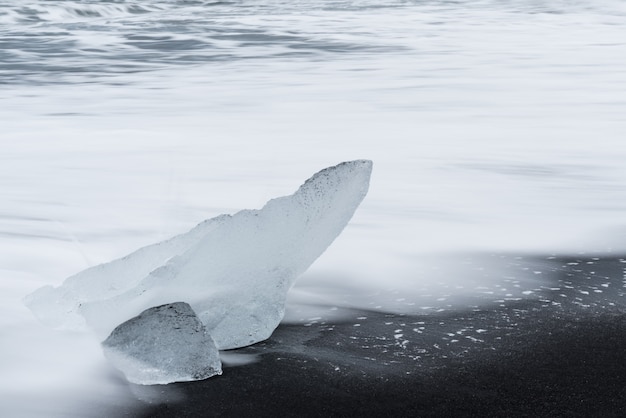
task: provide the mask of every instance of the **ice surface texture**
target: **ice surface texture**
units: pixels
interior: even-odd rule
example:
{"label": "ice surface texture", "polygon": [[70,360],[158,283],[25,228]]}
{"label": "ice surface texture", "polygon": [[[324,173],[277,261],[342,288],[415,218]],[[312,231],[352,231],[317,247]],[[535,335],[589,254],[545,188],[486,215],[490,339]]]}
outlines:
{"label": "ice surface texture", "polygon": [[272,199],[261,210],[243,210],[231,216],[223,215],[201,223],[190,231],[166,241],[143,248],[123,258],[88,269],[69,278],[59,288],[45,287],[28,296],[25,301],[40,319],[56,327],[75,328],[91,327],[103,340],[119,324],[149,308],[183,300],[192,307],[220,349],[243,347],[268,338],[283,317],[286,295],[296,278],[316,260],[342,231],[367,192],[372,168],[372,161],[357,160],[324,169],[307,180],[293,195]]}
{"label": "ice surface texture", "polygon": [[148,309],[137,316],[119,325],[102,344],[105,355],[115,367],[121,370],[130,382],[147,385],[152,384],[165,384],[173,382],[202,380],[221,373],[221,364],[218,350],[206,329],[189,305],[183,302],[177,302]]}
{"label": "ice surface texture", "polygon": [[204,221],[186,233],[161,242],[144,247],[122,258],[86,269],[66,279],[61,287],[44,286],[25,298],[25,302],[41,322],[52,327],[62,329],[84,329],[86,325],[84,317],[80,314],[79,309],[81,305],[100,300],[104,300],[118,295],[134,287],[151,272],[164,264],[173,257],[186,251],[219,224],[227,216],[223,215],[212,219]]}

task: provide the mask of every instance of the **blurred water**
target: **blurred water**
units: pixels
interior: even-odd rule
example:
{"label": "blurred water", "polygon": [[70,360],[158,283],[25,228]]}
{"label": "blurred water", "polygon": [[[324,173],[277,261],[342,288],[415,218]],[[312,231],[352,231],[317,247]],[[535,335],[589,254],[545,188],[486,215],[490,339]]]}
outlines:
{"label": "blurred water", "polygon": [[[0,307],[2,406],[10,405],[10,415],[41,416],[41,410],[57,410],[60,417],[100,390],[122,403],[129,391],[113,381],[97,347],[84,337],[53,337],[36,324],[19,299],[42,284],[57,284],[74,272],[183,231],[205,218],[263,205],[269,198],[292,193],[305,178],[322,168],[348,159],[371,158],[375,163],[370,193],[345,232],[306,275],[292,300],[300,306],[336,291],[353,296],[349,306],[369,305],[377,293],[386,310],[403,309],[388,301],[385,292],[434,286],[466,293],[468,280],[476,287],[491,285],[464,272],[459,253],[505,251],[516,253],[623,252],[626,205],[626,117],[626,5],[620,1],[470,1],[410,1],[246,0],[227,2],[191,1],[0,1],[0,282],[3,286]],[[82,356],[77,370],[64,366],[75,359],[79,349]],[[322,283],[326,291],[314,293],[315,283]],[[53,387],[58,396],[41,396]],[[417,305],[430,302],[416,297]]]}

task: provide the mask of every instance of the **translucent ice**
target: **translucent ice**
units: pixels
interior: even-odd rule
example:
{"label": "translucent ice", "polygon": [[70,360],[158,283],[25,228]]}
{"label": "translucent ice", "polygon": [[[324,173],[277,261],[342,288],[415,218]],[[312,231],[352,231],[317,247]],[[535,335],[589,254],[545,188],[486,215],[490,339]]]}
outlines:
{"label": "translucent ice", "polygon": [[102,344],[105,355],[115,367],[121,370],[129,381],[138,384],[165,384],[173,382],[201,380],[221,373],[221,364],[218,350],[205,328],[189,305],[182,302],[178,302],[148,309],[137,316],[117,326],[110,335]]}
{"label": "translucent ice", "polygon": [[66,279],[61,287],[44,286],[26,297],[25,302],[41,322],[52,327],[62,329],[82,329],[86,326],[84,317],[79,312],[80,305],[95,301],[107,299],[121,294],[137,285],[139,281],[145,277],[156,268],[164,264],[173,257],[186,251],[229,216],[224,215],[204,221],[186,233],[155,244],[144,247],[122,258],[86,269]]}
{"label": "translucent ice", "polygon": [[26,302],[37,316],[57,327],[81,328],[87,325],[104,338],[119,324],[149,308],[182,300],[190,304],[220,349],[234,348],[248,345],[268,338],[283,317],[286,294],[296,278],[310,266],[343,230],[367,192],[372,166],[371,161],[357,160],[324,169],[309,179],[292,195],[271,200],[261,210],[243,210],[231,216],[223,215],[200,224],[189,232],[158,244],[143,248],[121,259],[86,270],[70,278],[59,288],[42,288],[28,297]]}

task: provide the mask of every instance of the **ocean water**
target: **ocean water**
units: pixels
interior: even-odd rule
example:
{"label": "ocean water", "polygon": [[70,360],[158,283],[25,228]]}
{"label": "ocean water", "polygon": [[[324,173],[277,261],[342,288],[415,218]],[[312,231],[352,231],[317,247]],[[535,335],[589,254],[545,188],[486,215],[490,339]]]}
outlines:
{"label": "ocean water", "polygon": [[[508,267],[497,263],[466,268],[467,254],[592,254],[621,256],[626,250],[626,3],[618,0],[532,0],[384,1],[380,0],[100,1],[0,1],[0,376],[0,416],[107,416],[116,408],[135,404],[135,397],[104,361],[97,342],[89,336],[54,332],[39,325],[20,301],[24,295],[45,284],[59,284],[70,274],[187,230],[205,218],[261,206],[270,198],[290,194],[314,172],[342,161],[368,157],[375,162],[370,192],[345,232],[296,284],[286,321],[298,322],[320,315],[318,305],[331,304],[399,312],[423,309],[461,309],[469,296],[500,285],[498,272]],[[538,278],[532,271],[519,288],[520,297],[530,296]]]}

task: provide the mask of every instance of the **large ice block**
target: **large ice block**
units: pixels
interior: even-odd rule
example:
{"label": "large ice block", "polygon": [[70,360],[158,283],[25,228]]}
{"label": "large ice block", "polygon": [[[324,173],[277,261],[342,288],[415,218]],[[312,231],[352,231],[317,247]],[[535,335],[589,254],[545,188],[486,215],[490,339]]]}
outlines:
{"label": "large ice block", "polygon": [[44,288],[30,295],[26,302],[39,318],[52,318],[57,326],[80,327],[86,324],[104,338],[119,324],[149,308],[177,301],[184,301],[190,304],[221,350],[249,345],[268,338],[283,317],[286,295],[296,278],[314,262],[343,230],[368,191],[372,162],[367,160],[355,160],[324,169],[307,180],[293,195],[272,199],[261,210],[243,210],[231,216],[225,215],[206,221],[185,234],[140,250],[124,258],[90,269],[70,278],[59,288]]}

